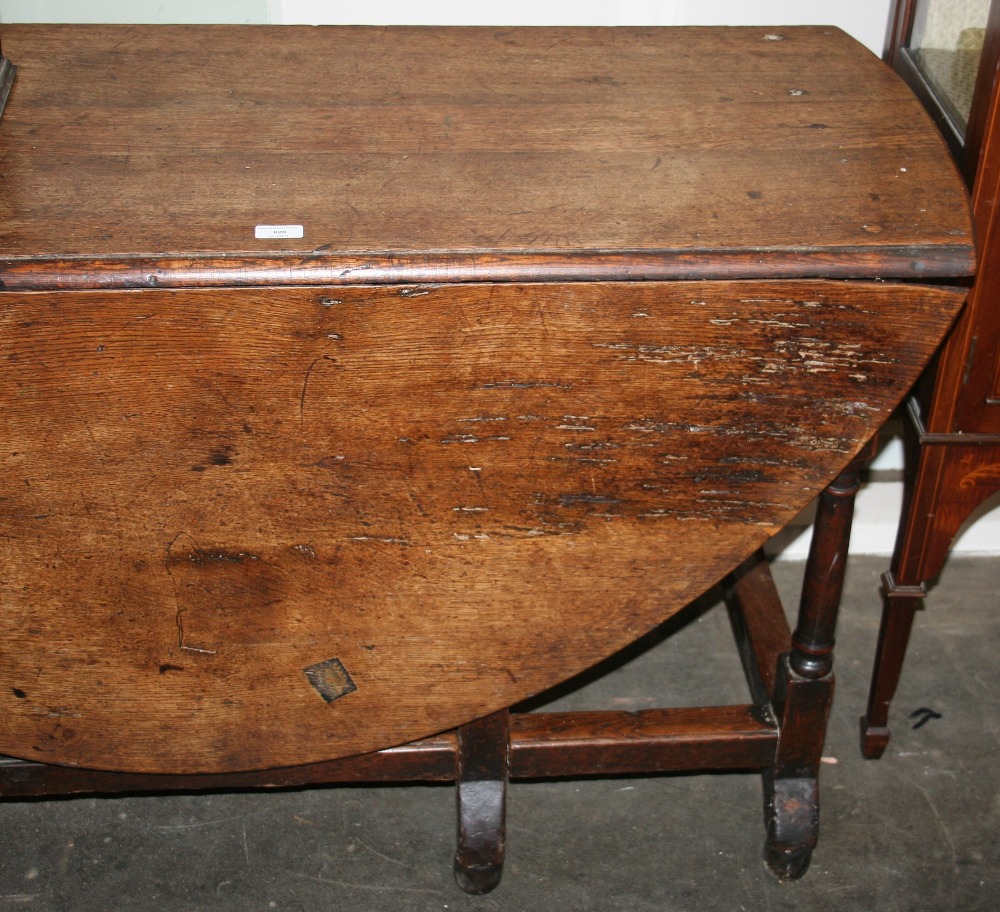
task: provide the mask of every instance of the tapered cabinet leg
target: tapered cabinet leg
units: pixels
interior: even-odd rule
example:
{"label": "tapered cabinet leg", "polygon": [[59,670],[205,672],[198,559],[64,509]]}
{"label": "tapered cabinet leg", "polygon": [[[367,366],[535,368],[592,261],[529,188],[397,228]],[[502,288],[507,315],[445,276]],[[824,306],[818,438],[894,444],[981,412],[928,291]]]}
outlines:
{"label": "tapered cabinet leg", "polygon": [[852,519],[860,471],[874,450],[870,444],[821,495],[814,532],[806,567],[797,625],[792,636],[792,650],[779,660],[773,704],[779,723],[779,739],[774,768],[764,775],[766,839],[765,860],[772,873],[784,880],[800,878],[807,871],[818,836],[819,814],[818,773],[833,694],[833,653],[835,628],[844,579]]}
{"label": "tapered cabinet leg", "polygon": [[918,408],[911,400],[906,428],[906,477],[904,487],[904,507],[889,573],[883,577],[884,604],[866,712],[860,721],[862,755],[872,760],[882,756],[890,739],[889,719],[891,704],[900,679],[915,614],[926,594],[927,584],[938,576],[947,558],[955,535],[973,512],[1000,489],[1000,444],[983,439],[970,443],[962,434],[928,433],[922,422]]}
{"label": "tapered cabinet leg", "polygon": [[499,884],[502,874],[505,849],[505,817],[506,791],[509,772],[509,713],[505,710],[463,726],[458,731],[457,807],[458,819],[457,849],[454,865],[455,882],[467,893],[479,895],[491,891]]}
{"label": "tapered cabinet leg", "polygon": [[866,714],[861,719],[861,748],[864,758],[879,759],[887,747],[890,737],[888,722],[890,706],[899,681],[916,611],[927,591],[924,586],[897,586],[892,573],[885,573],[882,580],[884,604],[870,694]]}

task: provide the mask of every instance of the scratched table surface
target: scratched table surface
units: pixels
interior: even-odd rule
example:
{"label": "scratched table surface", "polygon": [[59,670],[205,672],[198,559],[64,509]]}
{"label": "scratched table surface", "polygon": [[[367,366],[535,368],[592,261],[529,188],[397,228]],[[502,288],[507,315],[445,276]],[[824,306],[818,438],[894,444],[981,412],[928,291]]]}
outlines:
{"label": "scratched table surface", "polygon": [[967,274],[974,258],[965,191],[923,110],[882,63],[836,29],[439,29],[7,26],[2,46],[19,70],[0,128],[0,460],[0,753],[57,763],[158,773],[259,769],[343,757],[423,737],[524,699],[609,655],[684,606],[786,524],[828,483],[891,412],[929,358],[963,300],[961,291],[914,281]]}

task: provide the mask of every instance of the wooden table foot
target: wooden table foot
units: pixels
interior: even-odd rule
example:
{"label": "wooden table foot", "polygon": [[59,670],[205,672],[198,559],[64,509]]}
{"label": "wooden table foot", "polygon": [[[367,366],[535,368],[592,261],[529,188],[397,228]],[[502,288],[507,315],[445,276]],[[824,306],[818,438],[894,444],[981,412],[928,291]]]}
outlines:
{"label": "wooden table foot", "polygon": [[773,874],[781,880],[794,880],[802,877],[808,869],[818,836],[819,805],[817,780],[813,778],[775,779],[770,775],[765,775],[765,822],[767,829],[765,848],[765,862]]}
{"label": "wooden table foot", "polygon": [[503,861],[476,865],[463,863],[460,858],[460,854],[456,854],[453,870],[456,882],[463,891],[471,895],[482,895],[492,891],[501,881],[503,869]]}
{"label": "wooden table foot", "polygon": [[502,876],[505,847],[505,821],[506,791],[509,772],[509,713],[505,710],[461,726],[458,732],[457,784],[456,788],[458,819],[457,849],[454,864],[454,874],[457,884],[468,894],[479,895],[492,891],[499,883]]}

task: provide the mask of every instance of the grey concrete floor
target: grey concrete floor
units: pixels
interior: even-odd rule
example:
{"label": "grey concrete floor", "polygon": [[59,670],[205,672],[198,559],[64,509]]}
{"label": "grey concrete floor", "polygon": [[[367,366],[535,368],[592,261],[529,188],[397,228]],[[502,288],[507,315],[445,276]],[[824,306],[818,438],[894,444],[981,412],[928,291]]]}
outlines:
{"label": "grey concrete floor", "polygon": [[[554,910],[747,912],[787,910],[935,910],[994,910],[1000,907],[1000,765],[1000,696],[994,679],[1000,628],[1000,560],[953,558],[919,616],[893,718],[894,739],[882,761],[863,761],[856,746],[879,614],[878,579],[884,560],[852,557],[839,630],[837,654],[838,689],[821,778],[822,828],[812,868],[802,881],[780,884],[761,863],[762,834],[760,777],[749,773],[513,784],[508,808],[508,859],[502,885],[487,897],[466,897],[451,880],[455,799],[447,786],[339,787],[284,792],[129,797],[7,802],[1,807],[3,857],[0,863],[0,910],[309,910]],[[713,608],[693,615],[684,628],[575,694],[559,698],[567,706],[635,707],[746,701],[746,694],[724,612]],[[774,569],[779,586],[793,603],[803,565],[779,562]],[[905,717],[922,706],[942,716],[914,729]]]}

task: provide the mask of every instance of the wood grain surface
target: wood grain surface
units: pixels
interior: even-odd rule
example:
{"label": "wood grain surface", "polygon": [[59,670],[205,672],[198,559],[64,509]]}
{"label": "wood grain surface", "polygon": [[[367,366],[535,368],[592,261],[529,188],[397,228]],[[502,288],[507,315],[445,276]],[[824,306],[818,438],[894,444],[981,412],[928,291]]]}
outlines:
{"label": "wood grain surface", "polygon": [[[402,281],[763,277],[923,277],[967,274],[973,267],[971,232],[964,192],[943,143],[918,103],[892,72],[860,45],[833,28],[531,29],[57,26],[4,27],[4,50],[19,69],[0,132],[0,279],[7,288],[365,283]],[[255,239],[259,224],[302,225],[302,239]]]}
{"label": "wood grain surface", "polygon": [[0,752],[35,760],[146,772],[207,772],[264,768],[333,759],[423,737],[512,704],[598,661],[678,610],[765,541],[819,492],[884,420],[916,377],[960,305],[963,293],[941,287],[814,281],[447,285],[440,286],[6,292],[0,312],[0,412],[3,416],[0,549]]}

